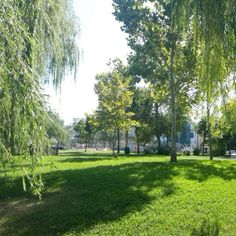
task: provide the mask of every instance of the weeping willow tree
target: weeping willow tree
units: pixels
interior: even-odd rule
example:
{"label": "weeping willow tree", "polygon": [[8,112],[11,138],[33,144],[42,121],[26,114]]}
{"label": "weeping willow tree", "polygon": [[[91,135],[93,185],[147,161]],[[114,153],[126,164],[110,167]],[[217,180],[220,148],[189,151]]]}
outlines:
{"label": "weeping willow tree", "polygon": [[47,141],[47,137],[45,127],[47,116],[45,99],[41,87],[44,80],[52,81],[56,88],[59,88],[62,80],[68,71],[76,73],[79,56],[76,38],[78,31],[76,27],[76,22],[72,8],[72,2],[68,0],[2,0],[0,4],[0,25],[1,29],[0,38],[0,139],[0,164],[2,165],[1,172],[5,175],[9,168],[13,168],[16,157],[21,160],[31,160],[31,164],[29,170],[22,169],[26,175],[32,189],[34,193],[39,194],[42,184],[41,177],[34,174],[36,167],[41,163],[43,151]]}
{"label": "weeping willow tree", "polygon": [[176,19],[176,27],[181,31],[186,31],[190,30],[194,32],[195,36],[196,53],[198,60],[198,69],[199,87],[201,91],[203,99],[206,103],[208,130],[208,137],[210,153],[210,159],[213,159],[211,136],[211,115],[216,98],[221,94],[226,92],[222,89],[232,73],[235,73],[236,65],[235,61],[236,49],[236,0],[191,0],[193,1],[185,0],[180,1],[175,1],[175,7],[173,11],[173,15]]}

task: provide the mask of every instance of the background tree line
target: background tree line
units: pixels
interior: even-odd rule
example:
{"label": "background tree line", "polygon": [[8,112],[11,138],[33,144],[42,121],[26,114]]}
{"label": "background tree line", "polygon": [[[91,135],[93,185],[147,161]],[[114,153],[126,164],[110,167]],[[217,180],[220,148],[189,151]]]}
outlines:
{"label": "background tree line", "polygon": [[163,97],[167,101],[171,117],[171,161],[176,161],[176,134],[177,129],[176,124],[181,108],[186,115],[189,108],[196,103],[206,103],[207,133],[211,159],[213,158],[212,145],[212,121],[216,98],[226,95],[225,83],[226,85],[232,73],[235,73],[235,33],[236,29],[235,24],[235,0],[215,1],[208,0],[204,1],[148,1],[136,0],[132,1],[118,0],[113,0],[115,18],[122,23],[122,28],[128,35],[128,43],[133,51],[129,61],[134,67],[133,73],[151,83],[156,89],[156,93],[166,88],[166,92]]}
{"label": "background tree line", "polygon": [[[203,112],[205,119],[206,130],[203,137],[208,143],[211,160],[213,156],[213,147],[216,131],[221,126],[216,124],[216,118],[215,113],[219,106],[219,102],[225,107],[220,116],[225,117],[227,113],[227,92],[231,89],[230,78],[235,72],[235,35],[236,30],[235,23],[235,0],[215,1],[211,0],[201,1],[176,1],[170,0],[166,1],[138,0],[131,1],[119,0],[113,0],[114,14],[117,20],[122,23],[122,30],[128,34],[128,44],[132,50],[129,56],[127,69],[117,60],[113,62],[113,67],[109,73],[97,76],[96,91],[99,97],[98,116],[105,129],[113,130],[114,143],[119,141],[120,130],[127,133],[127,127],[134,126],[135,130],[137,143],[142,140],[144,143],[151,139],[151,131],[155,130],[156,139],[160,147],[160,138],[163,134],[171,140],[171,161],[176,161],[176,139],[179,128],[193,106],[202,104],[204,108]],[[146,92],[136,86],[141,79],[150,85]],[[122,92],[126,102],[118,98]],[[167,129],[164,134],[165,127],[167,123]],[[144,93],[147,98],[143,99]]]}

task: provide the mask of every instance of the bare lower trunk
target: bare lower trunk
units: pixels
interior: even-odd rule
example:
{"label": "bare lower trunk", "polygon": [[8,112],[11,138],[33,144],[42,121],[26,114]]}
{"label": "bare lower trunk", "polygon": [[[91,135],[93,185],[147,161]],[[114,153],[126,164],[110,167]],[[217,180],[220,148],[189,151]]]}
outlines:
{"label": "bare lower trunk", "polygon": [[140,152],[140,144],[138,138],[137,140],[137,153],[139,156]]}
{"label": "bare lower trunk", "polygon": [[137,153],[139,156],[140,152],[140,147],[139,136],[139,132],[137,126],[135,129],[136,137],[137,149]]}
{"label": "bare lower trunk", "polygon": [[128,147],[128,137],[129,133],[128,129],[125,133],[125,147]]}
{"label": "bare lower trunk", "polygon": [[117,132],[117,152],[119,155],[120,151],[120,130],[118,127]]}
{"label": "bare lower trunk", "polygon": [[169,161],[174,162],[178,161],[177,160],[176,149],[176,92],[174,76],[173,70],[174,56],[174,41],[170,52],[171,65],[170,63],[170,80],[171,98],[171,160]]}
{"label": "bare lower trunk", "polygon": [[205,148],[205,139],[204,137],[203,142],[202,153],[204,156]]}
{"label": "bare lower trunk", "polygon": [[[171,101],[173,102],[172,107],[172,120],[171,124],[172,122],[171,133],[171,162],[175,162],[177,161],[176,148],[176,106],[175,101]],[[172,100],[174,100],[173,98]]]}
{"label": "bare lower trunk", "polygon": [[59,155],[59,149],[60,141],[58,139],[57,143],[56,152],[55,150],[55,155]]}
{"label": "bare lower trunk", "polygon": [[213,160],[212,144],[211,128],[210,113],[210,106],[208,98],[207,101],[208,99],[207,104],[207,115],[208,131],[208,138],[209,152],[210,160]]}
{"label": "bare lower trunk", "polygon": [[156,136],[157,140],[158,148],[159,150],[161,146],[161,140],[159,135]]}
{"label": "bare lower trunk", "polygon": [[115,153],[116,139],[116,128],[114,131],[112,142],[112,152],[114,158],[116,156]]}
{"label": "bare lower trunk", "polygon": [[160,134],[160,127],[158,121],[159,123],[159,104],[157,103],[155,103],[155,131],[158,145],[158,149],[159,149],[161,145]]}

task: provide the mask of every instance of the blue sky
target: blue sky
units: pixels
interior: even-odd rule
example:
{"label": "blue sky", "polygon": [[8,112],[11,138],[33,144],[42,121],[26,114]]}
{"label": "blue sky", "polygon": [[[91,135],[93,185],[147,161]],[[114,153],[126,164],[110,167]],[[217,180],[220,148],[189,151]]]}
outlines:
{"label": "blue sky", "polygon": [[129,51],[126,40],[126,36],[120,29],[120,25],[112,14],[112,0],[74,0],[74,6],[76,14],[79,18],[80,24],[80,35],[78,39],[82,54],[76,82],[73,81],[73,78],[67,77],[62,85],[61,91],[61,95],[54,93],[51,88],[46,89],[50,96],[49,102],[51,103],[51,107],[58,112],[65,122],[67,124],[71,123],[75,117],[76,118],[83,117],[85,112],[91,113],[92,111],[96,109],[97,103],[97,98],[94,92],[95,76],[98,73],[103,72],[108,70],[107,63],[109,59],[117,57],[125,61],[127,55]]}

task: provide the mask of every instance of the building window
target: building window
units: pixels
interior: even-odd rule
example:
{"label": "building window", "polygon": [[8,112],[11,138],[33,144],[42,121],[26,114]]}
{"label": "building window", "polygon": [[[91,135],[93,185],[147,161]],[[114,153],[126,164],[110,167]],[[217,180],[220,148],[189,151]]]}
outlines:
{"label": "building window", "polygon": [[194,138],[194,133],[192,132],[190,132],[190,138]]}

